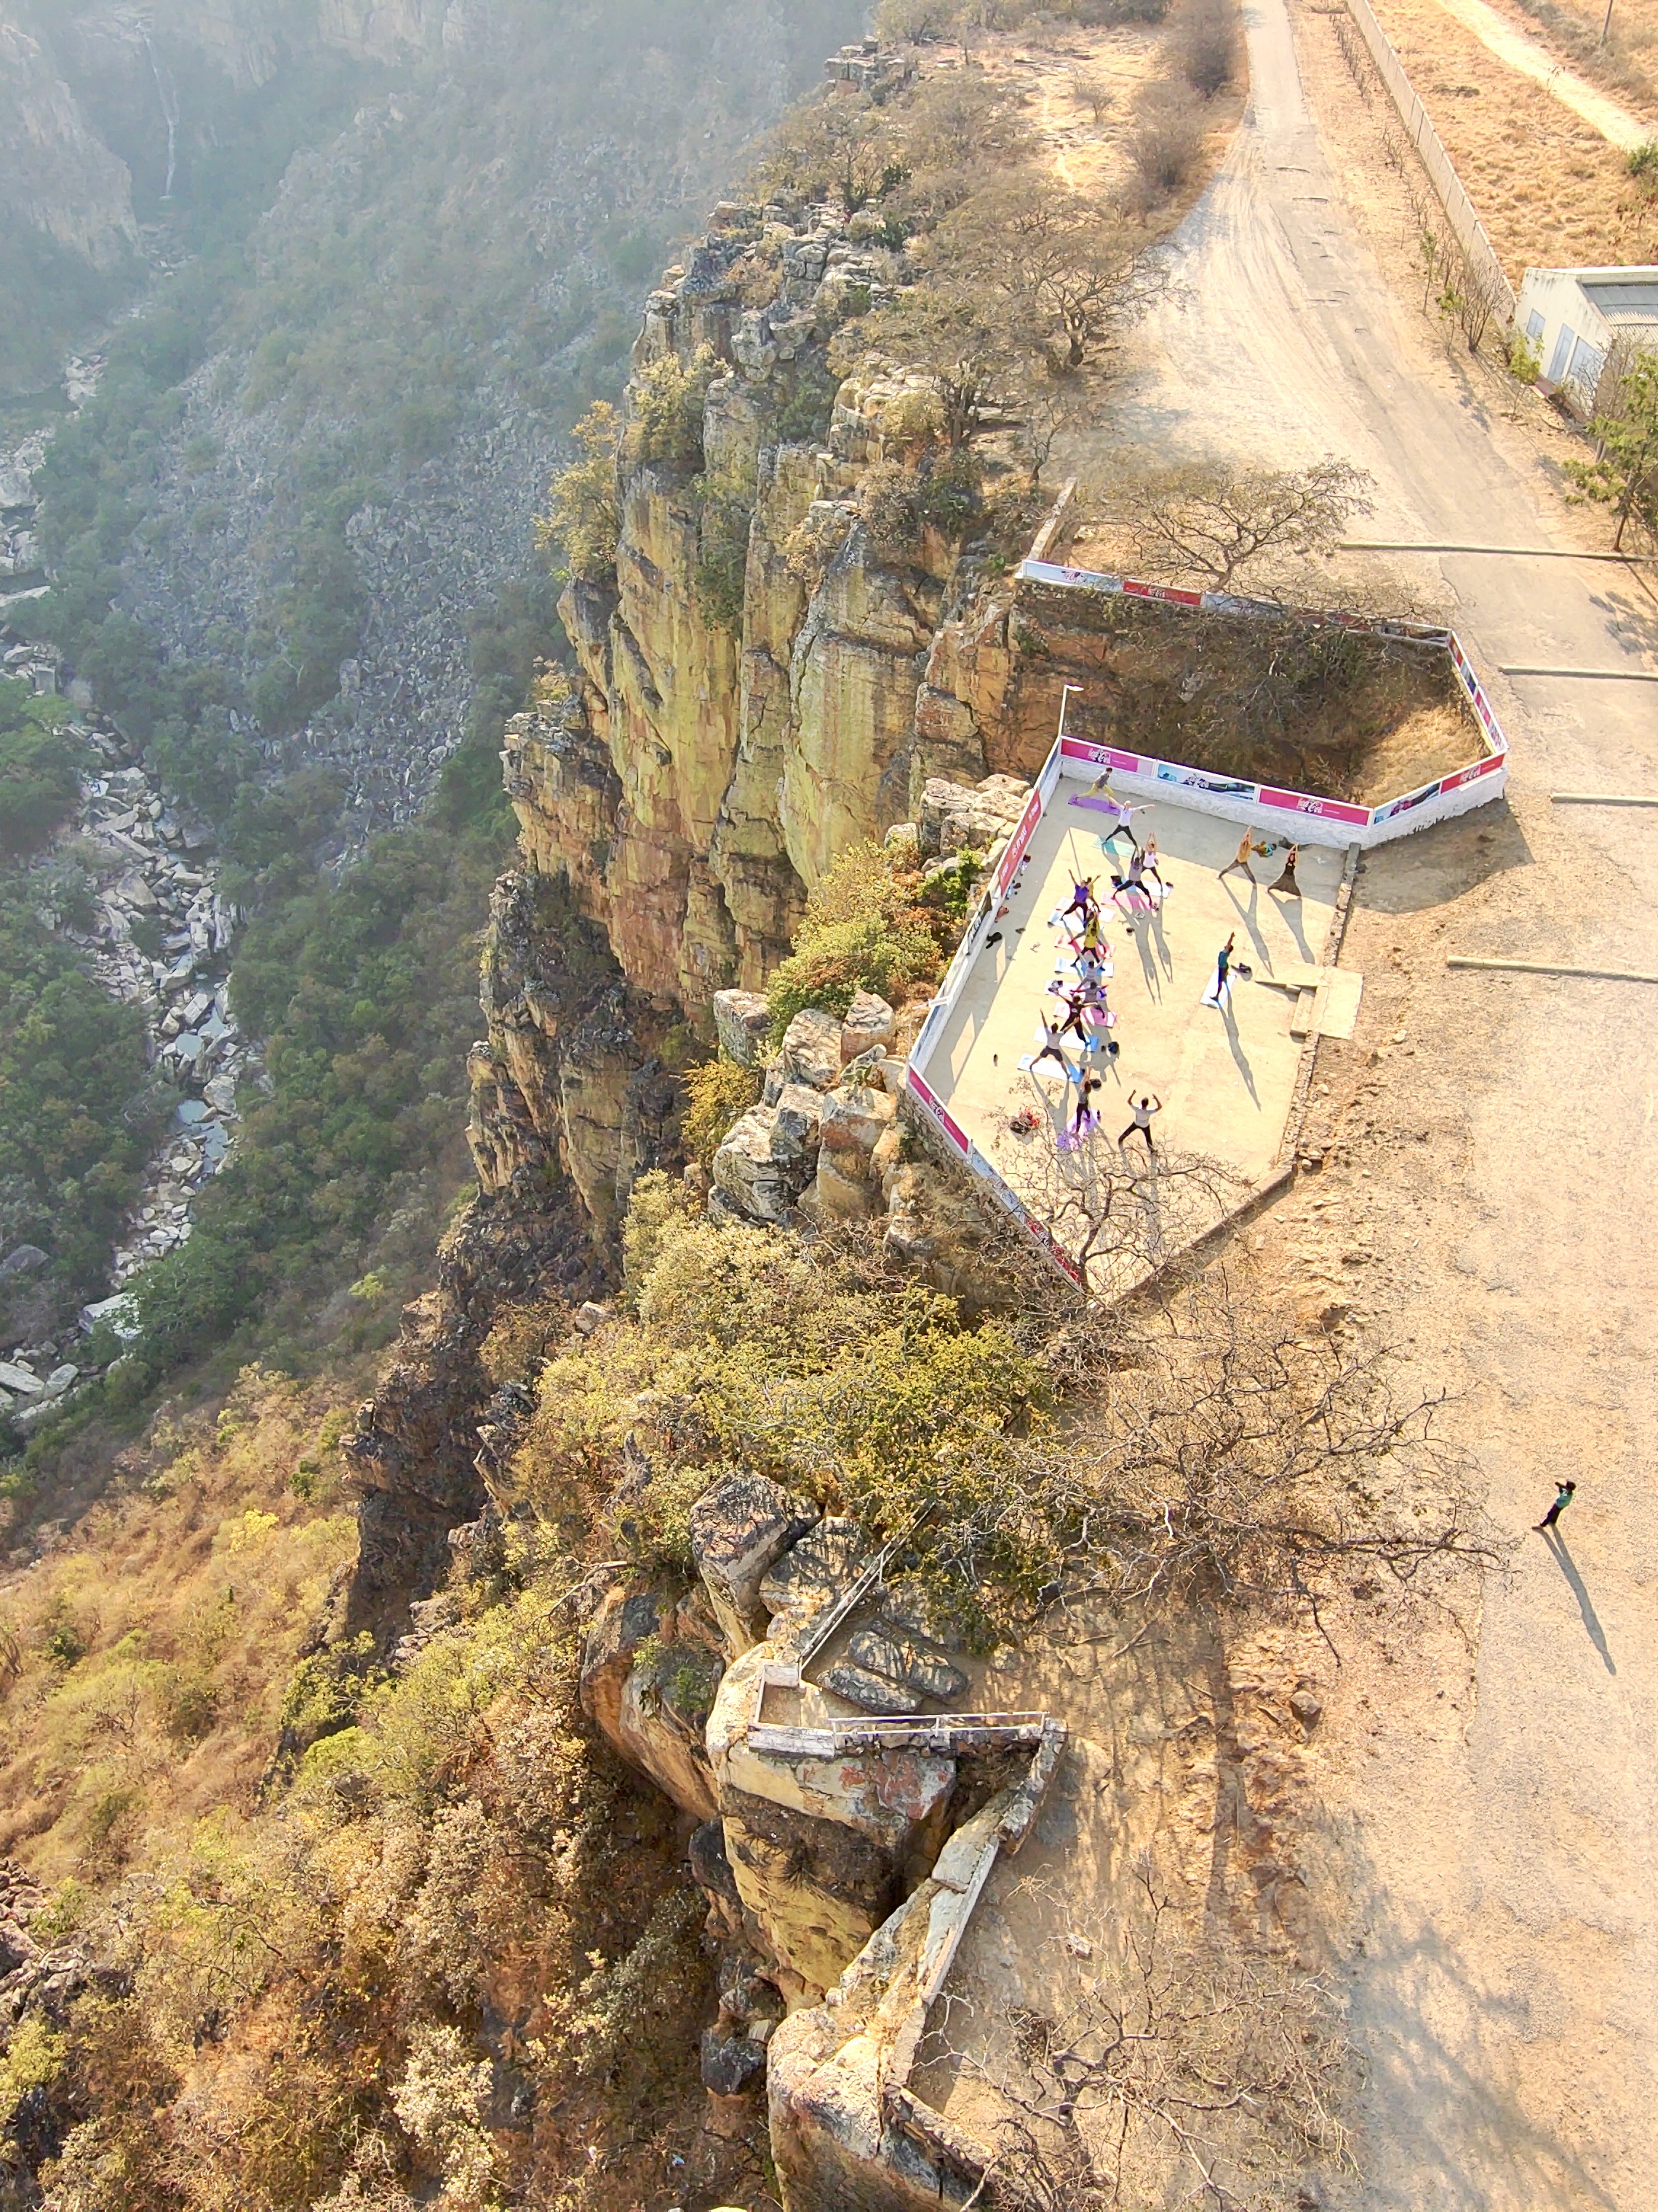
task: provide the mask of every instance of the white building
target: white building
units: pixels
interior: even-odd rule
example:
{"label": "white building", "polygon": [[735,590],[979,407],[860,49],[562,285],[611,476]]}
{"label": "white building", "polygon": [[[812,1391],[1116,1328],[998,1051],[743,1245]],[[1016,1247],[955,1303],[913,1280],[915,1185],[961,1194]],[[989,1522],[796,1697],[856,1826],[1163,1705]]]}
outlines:
{"label": "white building", "polygon": [[1597,384],[1613,347],[1620,342],[1658,352],[1658,265],[1527,270],[1516,307],[1515,325],[1537,349],[1545,381],[1564,390],[1566,397],[1584,414],[1592,411]]}

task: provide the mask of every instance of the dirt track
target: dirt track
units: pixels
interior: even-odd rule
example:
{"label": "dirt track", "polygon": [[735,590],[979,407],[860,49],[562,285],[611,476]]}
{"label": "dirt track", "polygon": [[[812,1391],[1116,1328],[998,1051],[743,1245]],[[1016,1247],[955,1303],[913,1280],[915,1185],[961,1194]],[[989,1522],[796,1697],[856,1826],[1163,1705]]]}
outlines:
{"label": "dirt track", "polygon": [[[1653,1880],[1658,1532],[1646,1450],[1655,1411],[1650,1332],[1658,1251],[1652,1120],[1658,1095],[1658,993],[1641,987],[1447,973],[1449,951],[1658,969],[1658,818],[1643,811],[1552,808],[1551,790],[1658,791],[1658,684],[1500,678],[1502,664],[1634,670],[1658,668],[1658,599],[1618,565],[1479,555],[1413,561],[1451,596],[1457,627],[1488,672],[1515,747],[1509,802],[1370,856],[1343,958],[1367,976],[1357,1038],[1322,1047],[1306,1145],[1326,1154],[1238,1257],[1309,1315],[1335,1298],[1406,1352],[1422,1386],[1459,1393],[1448,1420],[1476,1459],[1493,1520],[1517,1538],[1512,1572],[1455,1620],[1402,1629],[1385,1595],[1355,1595],[1326,1673],[1318,1780],[1327,1832],[1302,1869],[1315,1916],[1351,1978],[1352,2027],[1367,2058],[1360,2199],[1370,2212],[1525,2212],[1647,2204],[1658,2161],[1652,2021],[1658,2006],[1658,1889]],[[1306,105],[1285,0],[1249,0],[1252,105],[1228,165],[1179,234],[1181,294],[1142,334],[1120,425],[1132,445],[1295,465],[1336,452],[1378,479],[1374,538],[1562,550],[1593,544],[1596,525],[1561,503],[1540,444],[1503,416],[1497,384],[1443,355],[1410,300],[1391,294],[1342,191],[1353,142],[1333,155]],[[1556,1553],[1529,1532],[1561,1474],[1582,1485]]]}

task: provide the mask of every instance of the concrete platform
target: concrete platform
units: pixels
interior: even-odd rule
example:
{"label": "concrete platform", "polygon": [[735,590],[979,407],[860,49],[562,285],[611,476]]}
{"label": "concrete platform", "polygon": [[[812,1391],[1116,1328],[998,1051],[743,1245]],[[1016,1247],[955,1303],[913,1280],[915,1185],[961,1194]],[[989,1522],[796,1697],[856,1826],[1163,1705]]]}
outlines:
{"label": "concrete platform", "polygon": [[[1088,786],[1064,781],[1035,835],[998,944],[982,953],[928,1060],[926,1078],[955,1120],[1032,1209],[1050,1215],[1055,1149],[1076,1104],[1077,1090],[1050,1060],[1036,1073],[1020,1072],[1046,1011],[1060,1006],[1047,990],[1069,946],[1049,917],[1069,902],[1074,879],[1090,875],[1105,897],[1104,931],[1113,973],[1107,985],[1119,1054],[1095,1053],[1088,1064],[1104,1079],[1095,1100],[1101,1123],[1083,1139],[1084,1164],[1116,1164],[1115,1137],[1130,1120],[1128,1097],[1149,1090],[1163,1102],[1152,1129],[1160,1153],[1214,1159],[1243,1186],[1257,1182],[1275,1164],[1292,1099],[1303,1042],[1291,1033],[1297,995],[1258,980],[1321,963],[1345,864],[1341,851],[1303,844],[1297,866],[1300,901],[1268,895],[1284,865],[1284,847],[1252,861],[1253,878],[1218,872],[1236,854],[1240,827],[1161,800],[1135,811],[1135,836],[1155,835],[1169,890],[1157,912],[1131,923],[1110,906],[1111,877],[1127,864],[1127,839],[1103,853],[1099,837],[1111,820],[1085,804]],[[1235,933],[1234,959],[1253,968],[1254,981],[1235,976],[1224,1006],[1204,1004],[1222,945]],[[1026,1107],[1041,1117],[1037,1133],[1020,1138],[1009,1124]],[[1072,1067],[1082,1065],[1075,1037],[1066,1040]]]}

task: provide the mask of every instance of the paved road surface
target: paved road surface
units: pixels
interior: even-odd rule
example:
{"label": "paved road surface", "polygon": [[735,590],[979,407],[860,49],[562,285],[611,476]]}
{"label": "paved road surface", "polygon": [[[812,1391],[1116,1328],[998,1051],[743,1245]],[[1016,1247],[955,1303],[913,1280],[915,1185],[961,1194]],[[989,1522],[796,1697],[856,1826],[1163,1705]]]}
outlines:
{"label": "paved road surface", "polygon": [[[1527,2212],[1649,2204],[1658,2173],[1658,1890],[1653,1857],[1658,1555],[1651,1492],[1653,1319],[1658,1246],[1651,1121],[1658,1096],[1658,992],[1444,973],[1451,950],[1657,969],[1658,816],[1551,808],[1551,789],[1658,790],[1658,685],[1496,679],[1515,749],[1509,805],[1370,857],[1345,957],[1366,968],[1370,1047],[1385,1004],[1412,1038],[1369,1082],[1370,1152],[1358,1121],[1345,1201],[1409,1288],[1393,1327],[1416,1344],[1422,1375],[1466,1392],[1454,1419],[1478,1458],[1494,1518],[1518,1535],[1540,1515],[1558,1472],[1581,1480],[1560,1556],[1523,1533],[1512,1576],[1486,1593],[1474,1654],[1435,1679],[1421,1653],[1401,1653],[1362,1726],[1333,1702],[1328,1798],[1353,1916],[1353,2023],[1370,2069],[1362,2153],[1367,2212]],[[1333,451],[1371,471],[1381,489],[1367,537],[1490,545],[1566,547],[1573,528],[1538,459],[1440,349],[1411,301],[1394,299],[1354,224],[1303,94],[1284,0],[1245,0],[1254,99],[1232,156],[1179,237],[1181,293],[1145,331],[1126,409],[1131,443],[1298,465]],[[1484,665],[1658,668],[1658,608],[1621,567],[1569,561],[1446,556],[1460,629]]]}

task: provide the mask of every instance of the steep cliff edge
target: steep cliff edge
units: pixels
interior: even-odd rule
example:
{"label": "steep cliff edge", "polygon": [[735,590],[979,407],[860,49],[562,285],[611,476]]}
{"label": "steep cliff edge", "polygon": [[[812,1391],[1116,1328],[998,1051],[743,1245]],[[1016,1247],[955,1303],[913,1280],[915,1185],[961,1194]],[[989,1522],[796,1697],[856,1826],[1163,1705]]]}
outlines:
{"label": "steep cliff edge", "polygon": [[[973,782],[994,771],[1029,772],[1044,744],[1035,732],[1004,760],[995,736],[1008,679],[1008,592],[993,580],[1030,517],[1014,491],[989,504],[965,496],[952,513],[931,422],[929,380],[872,359],[837,384],[829,364],[837,331],[883,298],[885,256],[868,247],[877,226],[829,211],[728,205],[647,307],[635,354],[634,416],[617,453],[617,544],[612,579],[571,581],[560,606],[582,674],[580,702],[555,718],[520,716],[507,732],[507,785],[535,866],[568,876],[582,908],[604,924],[630,981],[703,1020],[715,989],[758,987],[786,951],[806,894],[841,851],[914,815],[929,775]],[[676,364],[701,401],[689,461],[658,458],[638,430],[665,364]],[[878,495],[902,465],[916,486],[909,513],[890,514]],[[709,546],[712,524],[728,539],[737,519],[736,558]],[[818,437],[801,419],[833,387]]]}
{"label": "steep cliff edge", "polygon": [[[525,873],[495,918],[485,976],[558,956],[525,931],[536,880],[563,883],[577,912],[602,929],[643,1018],[644,1063],[676,1013],[708,1036],[716,992],[761,988],[789,947],[809,892],[842,852],[918,815],[927,780],[1031,775],[1051,744],[1053,684],[1041,657],[1022,657],[1007,568],[1028,538],[1042,503],[1011,468],[997,486],[938,438],[928,380],[870,357],[838,381],[829,365],[844,325],[881,299],[889,256],[868,250],[872,225],[825,210],[724,205],[687,262],[647,302],[616,457],[614,568],[568,580],[559,608],[579,665],[579,690],[509,722],[502,756]],[[592,1149],[567,1114],[566,1048],[527,992],[486,981],[487,1039],[474,1054],[473,1146],[483,1188],[499,1191],[548,1152]],[[612,1106],[610,1165],[577,1177],[603,1191],[594,1218],[609,1225],[609,1189],[629,1176],[626,1116]],[[660,426],[670,403],[683,418],[671,441]]]}

